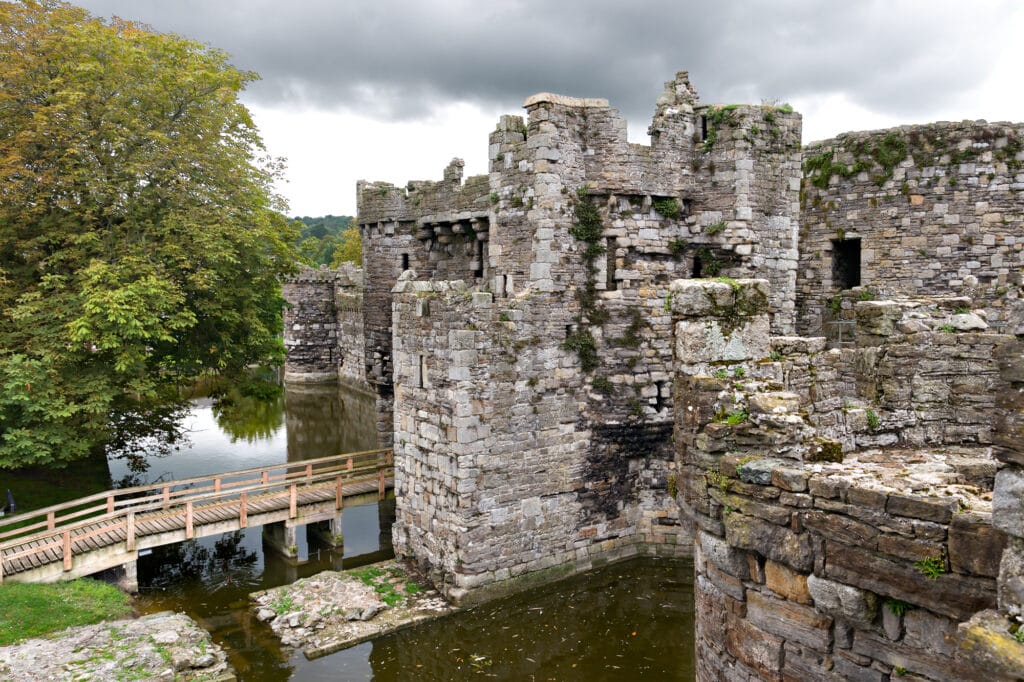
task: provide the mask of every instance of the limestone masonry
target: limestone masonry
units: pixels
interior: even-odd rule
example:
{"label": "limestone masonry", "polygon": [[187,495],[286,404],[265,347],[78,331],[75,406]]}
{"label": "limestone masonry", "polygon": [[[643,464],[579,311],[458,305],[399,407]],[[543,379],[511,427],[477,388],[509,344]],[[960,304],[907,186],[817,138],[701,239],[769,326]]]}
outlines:
{"label": "limestone masonry", "polygon": [[1024,592],[1024,311],[1019,304],[1024,241],[1024,125],[967,122],[848,134],[801,149],[801,117],[784,104],[701,106],[685,72],[680,72],[657,100],[648,146],[627,142],[625,121],[605,101],[541,94],[526,99],[527,118],[503,116],[490,138],[490,174],[463,179],[461,160],[453,160],[439,182],[358,183],[358,210],[365,269],[305,271],[285,288],[289,380],[340,379],[375,390],[381,439],[395,449],[397,513],[393,540],[398,557],[418,563],[447,597],[469,603],[635,554],[695,556],[699,679],[970,679],[981,669],[992,679],[1022,679],[1024,634],[1018,635]]}

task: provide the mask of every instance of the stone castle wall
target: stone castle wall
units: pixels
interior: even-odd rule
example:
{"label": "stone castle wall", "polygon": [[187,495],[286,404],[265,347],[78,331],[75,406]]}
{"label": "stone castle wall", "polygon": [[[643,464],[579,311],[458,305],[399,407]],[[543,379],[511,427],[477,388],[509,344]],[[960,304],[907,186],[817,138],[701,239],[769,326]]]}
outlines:
{"label": "stone castle wall", "polygon": [[885,296],[897,293],[912,295],[967,295],[989,310],[991,322],[1005,317],[1008,299],[1019,297],[1019,271],[1024,261],[1022,230],[1024,223],[1024,125],[980,121],[909,126],[888,130],[847,134],[805,147],[798,294],[800,333],[817,335],[830,320],[829,303],[841,288],[833,264],[838,242],[859,239],[860,283]]}
{"label": "stone castle wall", "polygon": [[[379,183],[360,183],[359,210],[367,272],[367,352],[376,362],[394,349],[433,360],[394,369],[396,461],[407,475],[423,475],[422,461],[449,456],[452,441],[424,442],[399,423],[440,423],[452,407],[434,393],[425,401],[408,379],[435,362],[441,375],[465,353],[451,348],[429,348],[430,338],[449,339],[445,329],[462,332],[476,311],[444,305],[424,330],[407,316],[396,298],[394,326],[385,328],[386,285],[395,282],[403,266],[436,285],[454,280],[502,305],[495,333],[508,339],[521,363],[503,364],[516,390],[495,391],[502,378],[490,366],[461,389],[460,397],[486,406],[482,422],[495,439],[472,443],[476,452],[496,452],[485,480],[497,483],[523,466],[514,453],[537,452],[536,468],[564,467],[572,476],[546,487],[503,490],[500,514],[521,519],[521,505],[542,498],[557,530],[546,536],[554,557],[538,562],[535,549],[508,550],[501,561],[482,566],[444,535],[465,527],[465,518],[432,524],[430,537],[417,537],[415,522],[403,522],[403,504],[422,504],[399,494],[398,551],[429,563],[455,591],[590,557],[595,547],[609,553],[621,546],[688,546],[689,529],[682,528],[668,489],[673,481],[671,372],[673,351],[668,282],[701,269],[705,275],[764,274],[787,293],[772,298],[771,314],[779,330],[791,330],[799,176],[799,116],[776,106],[701,108],[685,73],[680,73],[659,99],[649,147],[627,142],[625,121],[603,100],[581,100],[542,93],[526,100],[527,118],[504,116],[491,136],[489,177],[461,181],[461,163],[452,162],[440,183],[415,182],[402,189]],[[558,405],[546,426],[506,421],[498,408],[511,395],[510,411],[528,405],[544,414],[550,399]],[[473,515],[488,498],[462,489],[450,476],[437,479]],[[533,437],[540,445],[501,445]],[[392,372],[384,361],[378,379],[384,383]],[[408,510],[420,519],[429,518],[425,507]],[[445,500],[442,489],[434,489],[428,499]],[[556,456],[544,448],[564,448]]]}
{"label": "stone castle wall", "polygon": [[366,343],[363,322],[363,273],[361,269],[350,264],[343,264],[336,270],[303,267],[297,276],[283,283],[282,294],[287,303],[284,314],[285,344],[286,348],[285,381],[299,383],[320,383],[340,380],[364,388],[366,381],[364,361]]}
{"label": "stone castle wall", "polygon": [[[1006,522],[991,499],[998,464],[984,443],[991,441],[991,421],[974,414],[974,409],[991,412],[995,397],[1006,391],[993,351],[1007,343],[1007,336],[948,328],[951,313],[940,303],[859,302],[857,349],[824,350],[823,339],[768,338],[764,283],[742,281],[731,284],[688,281],[674,284],[673,310],[679,336],[676,427],[681,504],[698,528],[695,557],[699,679],[882,679],[912,674],[921,679],[970,679],[977,669],[978,627],[958,627],[978,612],[995,606]],[[968,412],[961,415],[957,397],[934,394],[966,380],[978,383],[960,387]],[[995,656],[993,679],[1012,679],[1010,663]]]}
{"label": "stone castle wall", "polygon": [[334,272],[304,267],[297,276],[282,284],[283,296],[287,303],[284,312],[285,343],[287,354],[285,369],[286,380],[314,382],[333,381],[337,380],[338,360],[335,356],[337,349],[337,318],[334,306]]}
{"label": "stone castle wall", "polygon": [[[632,554],[695,554],[699,679],[968,679],[982,662],[994,679],[1014,679],[1023,658],[1010,630],[1024,603],[1024,459],[1018,448],[1021,349],[1009,335],[1020,288],[1024,128],[1016,124],[939,124],[841,136],[800,151],[800,118],[785,106],[702,106],[683,71],[658,98],[649,146],[628,143],[625,122],[605,101],[540,94],[526,100],[527,118],[504,116],[490,137],[489,175],[462,179],[462,163],[454,159],[439,182],[359,184],[359,211],[366,269],[362,320],[364,376],[376,388],[382,446],[394,436],[397,496],[395,552],[420,564],[449,597],[470,602]],[[299,323],[297,361],[318,368],[332,331]],[[334,315],[355,307],[355,299],[338,295]],[[311,302],[326,295],[310,284]]]}

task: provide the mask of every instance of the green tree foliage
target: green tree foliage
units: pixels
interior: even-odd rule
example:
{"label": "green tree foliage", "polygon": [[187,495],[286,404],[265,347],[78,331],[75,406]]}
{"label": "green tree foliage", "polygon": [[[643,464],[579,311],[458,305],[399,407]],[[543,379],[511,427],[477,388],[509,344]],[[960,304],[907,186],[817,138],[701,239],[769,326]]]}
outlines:
{"label": "green tree foliage", "polygon": [[361,238],[356,220],[353,218],[350,224],[339,236],[330,266],[337,267],[343,262],[349,262],[359,266],[362,266],[362,247]]}
{"label": "green tree foliage", "polygon": [[355,219],[349,216],[338,216],[329,215],[321,217],[312,217],[306,216],[295,218],[293,224],[301,231],[297,244],[302,262],[312,266],[327,265],[335,267],[341,262],[351,262],[361,265],[361,242]]}
{"label": "green tree foliage", "polygon": [[271,187],[281,170],[280,161],[267,157],[260,137],[238,94],[256,75],[232,67],[223,51],[119,19],[106,23],[73,6],[54,0],[0,2],[0,384],[0,468],[80,458],[97,442],[126,439],[114,425],[137,424],[153,413],[167,414],[177,386],[209,371],[232,373],[254,362],[282,358],[279,277],[294,269],[296,232],[280,212],[284,206]]}

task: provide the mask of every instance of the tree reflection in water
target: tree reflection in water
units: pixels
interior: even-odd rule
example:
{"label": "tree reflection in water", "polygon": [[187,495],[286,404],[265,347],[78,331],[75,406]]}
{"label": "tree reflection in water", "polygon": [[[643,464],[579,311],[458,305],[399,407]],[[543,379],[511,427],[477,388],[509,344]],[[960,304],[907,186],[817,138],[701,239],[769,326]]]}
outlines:
{"label": "tree reflection in water", "polygon": [[215,402],[212,409],[218,426],[230,436],[232,444],[242,440],[250,444],[273,436],[284,424],[284,413],[285,403],[283,395],[271,399],[242,395],[222,397]]}
{"label": "tree reflection in water", "polygon": [[180,589],[181,584],[187,582],[199,583],[205,592],[214,593],[221,590],[244,591],[258,589],[261,571],[257,552],[246,549],[242,544],[244,531],[234,531],[218,536],[211,549],[195,539],[155,549],[151,559],[140,563],[140,577],[147,588],[160,590],[171,588]]}

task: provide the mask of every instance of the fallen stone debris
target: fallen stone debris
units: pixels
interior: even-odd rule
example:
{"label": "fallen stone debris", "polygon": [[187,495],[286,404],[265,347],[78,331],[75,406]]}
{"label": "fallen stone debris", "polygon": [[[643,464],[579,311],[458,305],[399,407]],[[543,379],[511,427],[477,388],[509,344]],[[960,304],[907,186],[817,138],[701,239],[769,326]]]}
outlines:
{"label": "fallen stone debris", "polygon": [[267,622],[285,646],[303,650],[308,659],[317,658],[414,624],[438,618],[458,610],[433,590],[425,588],[399,564],[392,561],[344,572],[326,571],[284,586],[250,594],[258,620]]}
{"label": "fallen stone debris", "polygon": [[45,680],[104,681],[109,680],[137,680],[177,682],[228,682],[236,679],[221,648],[213,642],[209,633],[199,627],[191,618],[179,613],[164,612],[135,619],[113,621],[71,628],[47,638],[30,639],[15,645],[0,648],[0,679],[10,682]]}

